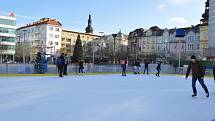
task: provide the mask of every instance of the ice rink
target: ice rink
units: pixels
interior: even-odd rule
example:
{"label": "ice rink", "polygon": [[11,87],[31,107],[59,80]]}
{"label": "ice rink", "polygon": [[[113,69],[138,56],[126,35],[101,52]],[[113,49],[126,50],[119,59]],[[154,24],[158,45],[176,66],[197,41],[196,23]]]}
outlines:
{"label": "ice rink", "polygon": [[206,98],[205,93],[197,82],[198,97],[192,99],[191,78],[186,80],[181,76],[162,76],[159,78],[152,75],[128,75],[127,77],[123,77],[120,75],[94,75],[92,76],[70,76],[62,78],[57,77],[0,77],[0,121],[214,121],[215,117],[215,82],[211,79],[205,79],[205,82],[209,89],[210,93],[210,99]]}

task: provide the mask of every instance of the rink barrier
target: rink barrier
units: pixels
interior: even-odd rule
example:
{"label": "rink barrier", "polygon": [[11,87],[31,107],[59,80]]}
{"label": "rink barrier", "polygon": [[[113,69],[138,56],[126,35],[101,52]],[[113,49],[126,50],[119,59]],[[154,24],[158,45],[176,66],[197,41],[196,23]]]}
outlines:
{"label": "rink barrier", "polygon": [[[25,64],[27,65],[19,64],[0,64],[0,74],[2,75],[7,74],[11,74],[26,75],[24,74],[31,75],[35,75],[34,72],[34,65],[32,64]],[[85,64],[84,67],[84,72],[87,73],[96,73],[94,74],[101,73],[105,74],[109,73],[112,74],[117,73],[121,73],[122,70],[121,65],[101,65]],[[185,74],[187,69],[188,68],[177,68],[173,66],[169,65],[162,65],[161,68],[161,74]],[[44,75],[50,76],[48,75],[53,75],[53,76],[57,74],[57,70],[56,65],[48,65],[48,70],[46,74]],[[68,65],[68,73],[72,73],[70,74],[77,73],[78,71],[78,66],[74,65]],[[157,72],[156,68],[157,66],[157,64],[150,64],[149,67],[149,73],[151,73],[153,74]],[[127,68],[127,72],[132,73],[135,71],[135,67],[133,66],[128,66]],[[206,75],[208,76],[212,76],[213,71],[211,70],[206,70]],[[140,73],[143,74],[144,67],[143,65],[140,69]]]}

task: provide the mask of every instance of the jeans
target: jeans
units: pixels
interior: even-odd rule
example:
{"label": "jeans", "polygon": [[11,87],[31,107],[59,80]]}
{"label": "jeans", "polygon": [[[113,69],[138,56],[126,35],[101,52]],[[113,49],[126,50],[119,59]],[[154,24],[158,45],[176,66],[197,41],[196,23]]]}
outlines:
{"label": "jeans", "polygon": [[195,94],[197,94],[196,85],[196,84],[197,79],[206,93],[210,93],[208,91],[208,89],[204,83],[204,80],[201,78],[196,77],[192,77],[192,82],[193,94],[197,95]]}
{"label": "jeans", "polygon": [[64,65],[59,65],[59,76],[62,77],[63,77],[63,75]]}
{"label": "jeans", "polygon": [[69,65],[65,64],[64,67],[63,74],[66,75],[67,75],[67,66]]}
{"label": "jeans", "polygon": [[144,72],[145,75],[146,70],[148,75],[148,67],[145,67]]}
{"label": "jeans", "polygon": [[122,65],[122,75],[126,75],[126,65]]}

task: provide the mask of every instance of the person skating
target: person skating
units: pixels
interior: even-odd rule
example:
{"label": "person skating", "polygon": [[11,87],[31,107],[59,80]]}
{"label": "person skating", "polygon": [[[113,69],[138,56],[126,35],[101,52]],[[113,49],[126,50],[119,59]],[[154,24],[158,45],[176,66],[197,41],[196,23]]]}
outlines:
{"label": "person skating", "polygon": [[64,53],[62,53],[58,60],[59,73],[59,77],[63,77],[63,73],[65,62]]}
{"label": "person skating", "polygon": [[156,68],[157,71],[156,76],[160,77],[161,66],[161,62],[158,62],[158,64]]}
{"label": "person skating", "polygon": [[63,75],[68,75],[67,71],[67,67],[69,63],[69,61],[66,53],[65,56],[65,63],[63,73]]}
{"label": "person skating", "polygon": [[84,66],[83,63],[84,65],[83,61],[79,60],[79,73],[84,73],[83,68],[84,70]]}
{"label": "person skating", "polygon": [[214,81],[215,83],[215,64],[213,67],[213,71]]}
{"label": "person skating", "polygon": [[145,64],[144,73],[142,74],[145,74],[146,70],[148,75],[149,73],[149,66],[150,62],[147,60],[145,60],[144,63]]}
{"label": "person skating", "polygon": [[137,60],[137,66],[136,64],[137,68],[137,74],[140,74],[141,66],[141,61],[139,60]]}
{"label": "person skating", "polygon": [[125,59],[121,61],[122,71],[122,76],[126,76],[126,68],[128,63],[127,59]]}
{"label": "person skating", "polygon": [[59,60],[60,62],[60,57],[61,56],[57,57],[56,61],[56,65],[57,73],[58,75],[60,73],[59,62],[60,64]]}
{"label": "person skating", "polygon": [[141,67],[140,62],[139,60],[136,60],[134,64],[134,74],[139,74],[140,72],[140,65]]}
{"label": "person skating", "polygon": [[206,94],[206,97],[209,98],[209,92],[207,87],[204,82],[204,76],[205,74],[204,69],[200,62],[195,59],[197,58],[193,55],[192,57],[191,55],[191,61],[187,69],[186,75],[186,79],[187,79],[189,75],[191,70],[192,70],[192,85],[193,93],[192,97],[196,97],[197,96],[196,81],[198,80],[201,85],[203,88]]}

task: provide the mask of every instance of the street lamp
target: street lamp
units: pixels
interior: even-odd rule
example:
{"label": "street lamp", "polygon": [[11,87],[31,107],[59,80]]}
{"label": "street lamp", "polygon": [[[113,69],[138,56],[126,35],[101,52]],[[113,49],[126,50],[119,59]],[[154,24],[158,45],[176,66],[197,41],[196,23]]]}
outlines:
{"label": "street lamp", "polygon": [[23,30],[24,34],[24,41],[22,45],[23,45],[22,48],[23,61],[23,65],[24,64],[26,63],[25,56],[26,56],[25,53],[25,47],[26,43],[25,45],[26,39],[25,41],[26,37],[26,31],[28,30]]}
{"label": "street lamp", "polygon": [[0,49],[1,53],[0,51],[1,57],[0,58],[1,64],[3,61],[3,56],[2,58],[3,54],[3,50],[2,41],[2,36],[0,39],[1,39],[0,42],[0,47],[1,51]]}
{"label": "street lamp", "polygon": [[18,57],[19,59],[19,63],[21,59],[21,52],[20,51],[21,47],[20,43],[21,45],[20,39],[21,37],[19,32],[19,35],[17,35],[18,39],[18,44],[17,42],[18,49],[16,53],[19,53],[16,55],[20,55]]}
{"label": "street lamp", "polygon": [[114,41],[113,45],[114,43],[113,48],[113,64],[116,64],[115,55],[116,57],[116,52],[115,47],[116,49],[115,44],[116,46],[116,40],[117,34],[112,34],[112,35],[114,39]]}
{"label": "street lamp", "polygon": [[93,48],[93,65],[95,62],[95,53],[99,48],[99,46],[95,45],[94,44],[92,50]]}

